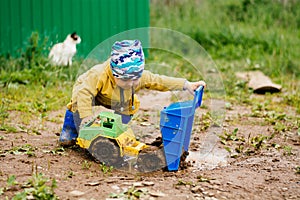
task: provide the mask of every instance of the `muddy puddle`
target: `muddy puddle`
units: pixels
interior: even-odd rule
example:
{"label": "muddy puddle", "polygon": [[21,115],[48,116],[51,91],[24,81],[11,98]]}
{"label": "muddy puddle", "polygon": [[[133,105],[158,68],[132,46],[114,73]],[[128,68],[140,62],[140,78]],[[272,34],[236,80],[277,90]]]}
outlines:
{"label": "muddy puddle", "polygon": [[193,166],[194,170],[202,170],[213,169],[217,167],[221,167],[229,165],[228,164],[229,153],[223,148],[220,145],[219,138],[217,134],[220,130],[221,128],[216,127],[212,127],[205,136],[201,142],[200,148],[199,151],[189,151],[189,156],[187,157],[187,161],[191,162]]}

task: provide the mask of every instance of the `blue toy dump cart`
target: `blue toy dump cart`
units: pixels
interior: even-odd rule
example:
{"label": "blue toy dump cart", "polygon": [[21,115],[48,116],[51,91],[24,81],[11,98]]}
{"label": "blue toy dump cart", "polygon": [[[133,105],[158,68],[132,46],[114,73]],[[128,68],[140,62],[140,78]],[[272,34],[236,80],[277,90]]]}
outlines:
{"label": "blue toy dump cart", "polygon": [[189,147],[192,128],[194,120],[195,109],[201,106],[204,89],[201,85],[195,92],[194,99],[189,101],[172,103],[172,104],[162,110],[160,116],[160,127],[162,135],[162,139],[164,148],[164,152],[166,160],[167,168],[170,171],[174,171],[178,170],[180,162],[181,155],[186,152],[188,152]]}

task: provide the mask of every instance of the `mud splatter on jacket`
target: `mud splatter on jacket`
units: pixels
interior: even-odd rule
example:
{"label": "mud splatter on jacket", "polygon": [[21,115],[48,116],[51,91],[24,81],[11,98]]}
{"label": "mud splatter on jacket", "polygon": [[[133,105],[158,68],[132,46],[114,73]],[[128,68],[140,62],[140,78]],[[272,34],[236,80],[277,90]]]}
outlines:
{"label": "mud splatter on jacket", "polygon": [[[73,88],[72,97],[71,102],[67,105],[68,109],[74,112],[78,110],[80,118],[84,118],[93,114],[92,111],[92,105],[100,105],[110,109],[112,109],[123,114],[130,115],[136,113],[138,110],[140,105],[140,101],[134,93],[142,89],[146,89],[162,91],[183,90],[184,84],[187,79],[170,77],[162,75],[154,74],[145,69],[138,85],[133,92],[131,89],[123,91],[123,98],[121,97],[120,92],[120,87],[117,86],[112,74],[110,67],[110,61],[108,60],[101,64],[96,65],[86,72],[79,77],[76,82]],[[120,102],[122,98],[124,102]],[[123,112],[121,107],[124,107]],[[134,102],[131,102],[133,98]]]}

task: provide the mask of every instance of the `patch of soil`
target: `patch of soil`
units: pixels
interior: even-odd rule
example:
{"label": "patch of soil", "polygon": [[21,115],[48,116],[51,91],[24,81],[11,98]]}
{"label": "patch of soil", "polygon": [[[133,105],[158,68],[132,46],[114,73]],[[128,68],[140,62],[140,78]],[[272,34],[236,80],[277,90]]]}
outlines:
{"label": "patch of soil", "polygon": [[[121,199],[132,198],[141,193],[140,199],[300,199],[300,174],[295,173],[300,164],[300,138],[296,130],[275,134],[268,144],[276,144],[282,147],[278,149],[269,145],[264,146],[249,155],[242,155],[235,158],[225,150],[219,139],[217,129],[231,133],[237,128],[240,135],[246,138],[261,135],[271,136],[274,132],[271,126],[262,123],[261,119],[250,117],[251,109],[241,106],[232,106],[232,110],[227,110],[223,127],[211,127],[204,130],[200,122],[202,114],[208,112],[208,108],[201,108],[196,111],[190,149],[191,153],[187,160],[190,164],[187,168],[172,172],[162,170],[149,173],[140,173],[129,167],[125,171],[115,169],[107,172],[100,164],[93,159],[87,151],[75,146],[70,148],[61,148],[57,142],[63,119],[64,109],[49,114],[48,121],[44,122],[38,133],[22,131],[15,133],[0,132],[1,139],[0,160],[0,190],[2,187],[3,195],[0,191],[0,199],[11,198],[19,192],[24,190],[22,184],[26,183],[34,173],[41,173],[46,177],[57,180],[57,187],[54,193],[61,199],[102,199],[117,198]],[[147,106],[142,107],[131,123],[133,129],[141,141],[148,142],[160,135],[158,114],[162,107],[157,105],[169,105],[171,96],[161,96],[155,100],[155,107],[149,105],[154,102],[149,101],[149,96],[161,95],[158,93],[144,94],[143,96],[149,102]],[[14,186],[8,186],[7,179],[14,174],[18,183]],[[17,117],[21,117],[21,113],[12,113],[16,124],[19,123]],[[55,122],[50,118],[61,118],[61,122]],[[290,147],[287,151],[284,147]]]}

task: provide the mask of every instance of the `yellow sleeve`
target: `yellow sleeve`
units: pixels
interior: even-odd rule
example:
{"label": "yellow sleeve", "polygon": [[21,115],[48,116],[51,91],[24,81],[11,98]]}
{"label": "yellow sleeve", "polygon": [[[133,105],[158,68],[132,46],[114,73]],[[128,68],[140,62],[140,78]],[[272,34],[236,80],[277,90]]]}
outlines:
{"label": "yellow sleeve", "polygon": [[154,74],[151,72],[145,69],[142,75],[140,84],[141,88],[139,89],[144,89],[142,88],[148,89],[162,91],[168,91],[179,90],[183,90],[184,84],[186,80],[187,79],[181,78],[171,77],[163,75]]}
{"label": "yellow sleeve", "polygon": [[97,88],[98,78],[97,74],[90,74],[90,76],[88,76],[83,84],[82,83],[78,89],[77,98],[77,102],[78,110],[80,118],[84,118],[88,116],[92,115],[92,104],[96,95],[97,95]]}

